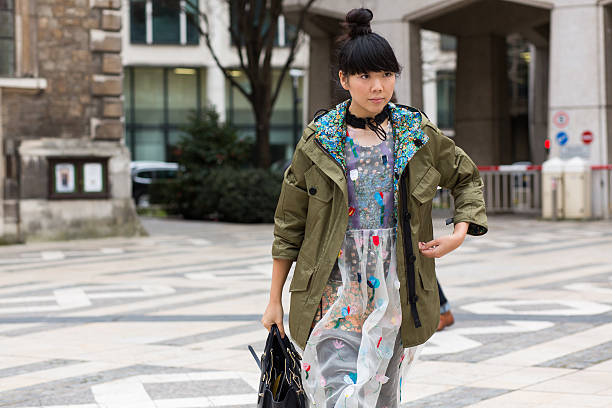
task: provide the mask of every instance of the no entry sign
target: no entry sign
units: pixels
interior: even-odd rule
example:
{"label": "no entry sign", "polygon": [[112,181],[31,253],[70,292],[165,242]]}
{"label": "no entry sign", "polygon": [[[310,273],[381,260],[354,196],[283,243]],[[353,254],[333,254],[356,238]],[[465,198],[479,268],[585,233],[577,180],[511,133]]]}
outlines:
{"label": "no entry sign", "polygon": [[581,136],[581,139],[583,143],[588,145],[589,144],[593,141],[593,134],[591,131],[587,130],[583,132]]}
{"label": "no entry sign", "polygon": [[569,115],[564,111],[559,111],[554,114],[553,118],[553,122],[557,127],[562,128],[566,127],[568,125],[569,119]]}

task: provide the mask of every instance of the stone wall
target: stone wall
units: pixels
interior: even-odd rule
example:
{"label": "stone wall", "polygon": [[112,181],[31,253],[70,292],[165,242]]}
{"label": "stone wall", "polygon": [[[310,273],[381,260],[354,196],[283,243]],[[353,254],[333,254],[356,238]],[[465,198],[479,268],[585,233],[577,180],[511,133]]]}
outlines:
{"label": "stone wall", "polygon": [[[27,92],[17,88],[1,88],[0,111],[0,134],[3,150],[3,161],[9,170],[4,178],[2,241],[16,241],[138,233],[142,232],[131,198],[130,155],[124,143],[123,106],[123,72],[121,58],[121,0],[16,0],[16,12],[22,28],[17,37],[22,49],[18,57],[17,76],[44,78],[47,84],[45,89]],[[49,159],[66,156],[77,157],[108,157],[108,178],[110,197],[105,199],[81,199],[49,200]],[[82,207],[85,211],[73,211]]]}

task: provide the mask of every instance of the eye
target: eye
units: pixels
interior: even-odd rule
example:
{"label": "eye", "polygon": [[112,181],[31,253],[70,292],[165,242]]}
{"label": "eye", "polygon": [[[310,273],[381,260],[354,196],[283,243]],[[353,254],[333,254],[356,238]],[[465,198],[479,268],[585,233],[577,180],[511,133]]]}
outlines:
{"label": "eye", "polygon": [[386,77],[390,77],[394,75],[392,72],[385,72],[384,75]]}
{"label": "eye", "polygon": [[362,74],[361,73],[360,78],[364,79],[368,79],[369,78],[369,74]]}

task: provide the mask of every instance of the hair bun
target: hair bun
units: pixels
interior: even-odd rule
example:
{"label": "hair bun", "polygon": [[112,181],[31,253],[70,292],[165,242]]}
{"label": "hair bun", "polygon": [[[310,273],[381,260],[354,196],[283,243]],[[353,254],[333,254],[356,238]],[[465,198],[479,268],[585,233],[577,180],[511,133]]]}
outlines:
{"label": "hair bun", "polygon": [[351,38],[372,33],[372,30],[370,26],[370,22],[373,18],[373,13],[370,9],[364,8],[356,8],[351,10],[346,14],[345,21],[345,28],[347,29],[347,33]]}

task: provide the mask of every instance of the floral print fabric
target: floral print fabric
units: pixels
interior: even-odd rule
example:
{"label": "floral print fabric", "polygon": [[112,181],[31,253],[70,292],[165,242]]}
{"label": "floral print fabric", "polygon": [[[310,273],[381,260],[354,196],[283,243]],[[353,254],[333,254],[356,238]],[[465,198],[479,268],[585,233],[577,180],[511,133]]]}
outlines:
{"label": "floral print fabric", "polygon": [[[399,178],[408,162],[416,152],[428,143],[429,137],[421,127],[421,114],[417,111],[402,109],[390,101],[388,105],[391,113],[392,132],[388,134],[388,138],[392,136],[395,141],[393,150],[395,159],[393,169],[394,197],[396,203],[398,200]],[[346,170],[346,133],[344,122],[345,115],[349,105],[350,99],[340,103],[333,109],[315,119],[317,130],[316,137],[325,150]]]}
{"label": "floral print fabric", "polygon": [[349,222],[342,247],[323,294],[303,356],[303,383],[311,407],[333,408],[366,407],[394,408],[400,406],[401,380],[415,359],[418,347],[403,349],[399,332],[402,319],[399,292],[400,283],[396,271],[396,225],[393,171],[394,167],[394,137],[389,126],[386,140],[372,146],[361,146],[355,142],[353,128],[348,128],[344,149],[349,197]]}

